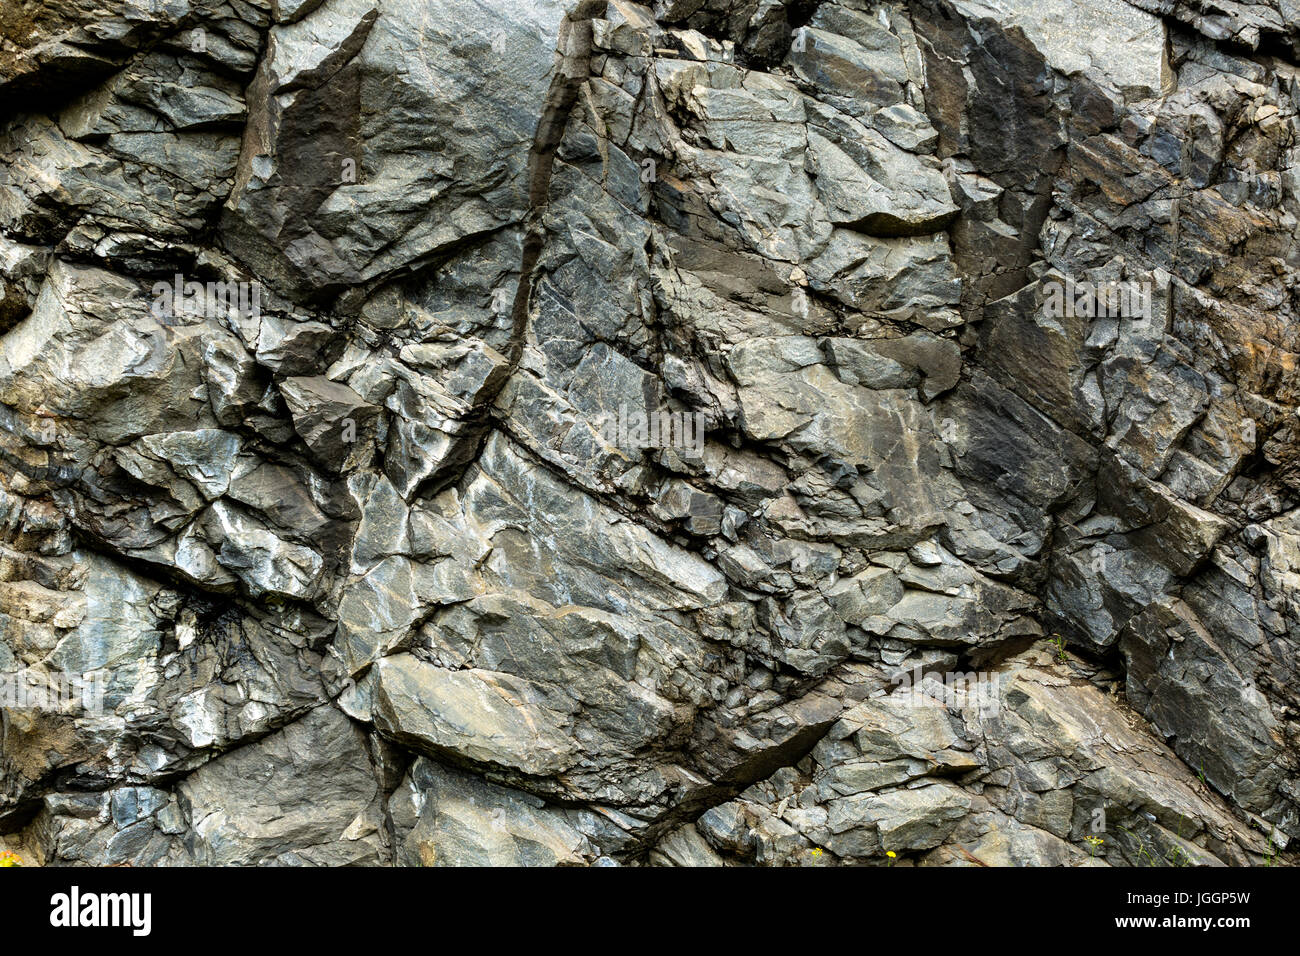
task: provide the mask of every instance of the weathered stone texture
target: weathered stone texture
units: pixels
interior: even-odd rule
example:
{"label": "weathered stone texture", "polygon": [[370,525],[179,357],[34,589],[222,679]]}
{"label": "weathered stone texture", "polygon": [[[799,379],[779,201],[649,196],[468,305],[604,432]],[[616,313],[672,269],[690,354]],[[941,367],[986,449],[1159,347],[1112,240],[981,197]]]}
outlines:
{"label": "weathered stone texture", "polygon": [[657,0],[18,1],[0,13],[0,674],[6,688],[96,678],[99,701],[0,701],[0,844],[30,863],[382,865],[1248,865],[1289,860],[1300,833],[1300,272],[1300,10],[1292,0]]}

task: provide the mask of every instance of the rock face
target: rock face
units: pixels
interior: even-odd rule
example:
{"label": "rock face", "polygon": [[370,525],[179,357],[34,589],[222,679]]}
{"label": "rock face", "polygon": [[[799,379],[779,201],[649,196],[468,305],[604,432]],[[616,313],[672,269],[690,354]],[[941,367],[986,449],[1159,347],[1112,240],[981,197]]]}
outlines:
{"label": "rock face", "polygon": [[1293,0],[657,0],[361,0],[17,2],[0,12],[0,844],[30,864],[549,865],[1253,865],[1291,862],[1300,832],[1300,9]]}

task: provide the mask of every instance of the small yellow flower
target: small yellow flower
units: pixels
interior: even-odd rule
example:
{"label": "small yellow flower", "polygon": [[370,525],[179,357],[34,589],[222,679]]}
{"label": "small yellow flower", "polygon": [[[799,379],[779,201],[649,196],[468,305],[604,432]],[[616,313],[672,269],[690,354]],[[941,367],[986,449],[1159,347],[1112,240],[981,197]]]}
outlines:
{"label": "small yellow flower", "polygon": [[813,857],[817,858],[821,857],[823,852],[821,848],[814,848],[811,852]]}
{"label": "small yellow flower", "polygon": [[886,855],[890,858],[896,858],[896,853],[893,851],[887,851]]}
{"label": "small yellow flower", "polygon": [[22,865],[17,856],[13,853],[9,851],[4,851],[0,853],[0,867],[21,867]]}

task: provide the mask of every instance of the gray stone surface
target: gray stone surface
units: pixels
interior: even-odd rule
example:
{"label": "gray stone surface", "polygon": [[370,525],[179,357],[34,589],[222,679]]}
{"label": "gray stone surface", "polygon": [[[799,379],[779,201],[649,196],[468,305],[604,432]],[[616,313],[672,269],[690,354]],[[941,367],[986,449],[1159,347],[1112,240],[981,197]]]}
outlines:
{"label": "gray stone surface", "polygon": [[[0,680],[32,692],[0,699],[0,845],[28,864],[1193,866],[1292,864],[1300,831],[1300,510],[1296,274],[1300,208],[1300,11],[1291,0],[823,0],[542,0],[185,0],[164,4],[57,0],[0,12]],[[99,688],[95,699],[56,694],[71,677]]]}

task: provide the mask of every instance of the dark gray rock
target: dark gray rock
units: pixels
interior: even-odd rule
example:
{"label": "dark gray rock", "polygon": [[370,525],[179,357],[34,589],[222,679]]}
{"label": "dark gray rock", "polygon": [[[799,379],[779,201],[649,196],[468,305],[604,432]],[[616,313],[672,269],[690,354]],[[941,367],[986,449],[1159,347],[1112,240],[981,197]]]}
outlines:
{"label": "dark gray rock", "polygon": [[[0,681],[34,689],[23,701],[0,698],[0,845],[33,864],[1218,866],[1292,862],[1300,825],[1300,609],[1296,245],[1300,220],[1300,12],[1291,0],[826,0],[543,0],[186,0],[160,5],[54,1],[0,12]],[[74,678],[100,689],[90,700],[57,693]]]}

